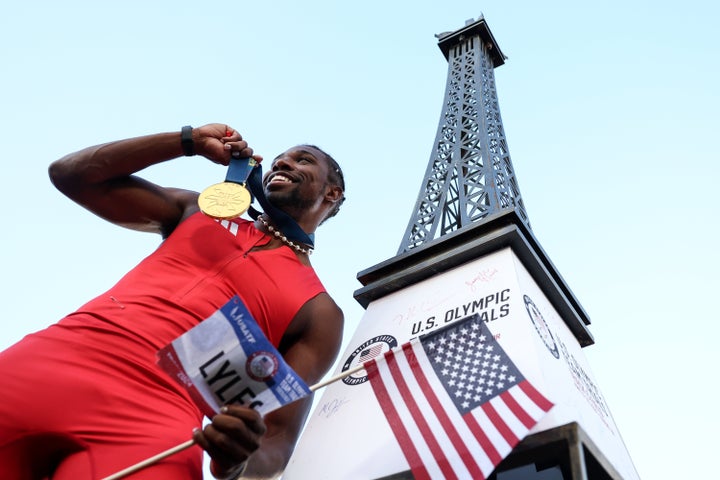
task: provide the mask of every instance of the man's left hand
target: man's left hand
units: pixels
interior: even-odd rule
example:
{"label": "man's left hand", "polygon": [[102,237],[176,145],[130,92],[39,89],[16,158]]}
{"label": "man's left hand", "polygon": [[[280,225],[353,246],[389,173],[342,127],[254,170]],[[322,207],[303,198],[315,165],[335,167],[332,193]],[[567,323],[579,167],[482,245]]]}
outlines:
{"label": "man's left hand", "polygon": [[216,478],[225,478],[238,475],[247,460],[260,446],[262,438],[266,431],[266,427],[260,414],[252,409],[236,405],[228,405],[221,408],[221,413],[213,417],[211,422],[202,430],[198,429],[193,433],[193,438],[197,444],[207,451],[212,460],[211,471]]}

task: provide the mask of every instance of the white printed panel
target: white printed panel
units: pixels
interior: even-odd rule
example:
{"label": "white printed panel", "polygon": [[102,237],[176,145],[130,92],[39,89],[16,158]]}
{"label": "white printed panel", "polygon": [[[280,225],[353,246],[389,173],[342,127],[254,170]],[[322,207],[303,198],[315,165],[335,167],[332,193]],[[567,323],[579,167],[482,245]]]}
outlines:
{"label": "white printed panel", "polygon": [[[347,349],[341,356],[342,362],[336,374],[353,367],[372,357],[461,318],[477,313],[486,321],[495,335],[509,335],[501,326],[510,322],[512,301],[519,293],[510,249],[505,249],[428,279],[372,302],[368,307]],[[326,387],[307,425],[283,478],[287,480],[312,478],[323,479],[372,479],[408,470],[408,465],[362,371],[344,380]]]}
{"label": "white printed panel", "polygon": [[606,402],[594,378],[584,353],[574,336],[517,257],[515,256],[516,270],[524,305],[534,330],[537,355],[537,364],[545,378],[545,383],[551,386],[556,406],[530,433],[534,433],[572,422],[577,422],[624,479],[635,479],[639,478]]}
{"label": "white printed panel", "polygon": [[[595,439],[605,434],[593,425],[601,418],[605,419],[602,428],[614,433],[607,437],[617,442],[606,449],[613,455],[611,461],[629,480],[637,476],[611,419],[604,401],[588,402],[587,398],[602,398],[590,376],[584,356],[577,341],[509,247],[435,276],[374,301],[369,305],[341,360],[337,374],[416,337],[470,315],[478,314],[526,378],[556,405],[530,433],[537,432],[576,421]],[[363,370],[325,388],[284,475],[284,480],[325,479],[368,480],[407,471],[409,467],[366,378]],[[590,382],[576,386],[583,379]]]}

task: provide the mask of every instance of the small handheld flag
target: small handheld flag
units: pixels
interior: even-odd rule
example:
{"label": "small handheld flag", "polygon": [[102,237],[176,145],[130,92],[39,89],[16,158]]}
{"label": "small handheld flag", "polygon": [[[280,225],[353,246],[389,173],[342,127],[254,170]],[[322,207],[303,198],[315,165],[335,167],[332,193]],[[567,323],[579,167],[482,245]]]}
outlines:
{"label": "small handheld flag", "polygon": [[[219,412],[223,404],[240,404],[254,409],[263,415],[309,395],[313,391],[292,369],[265,336],[237,294],[209,317],[159,351],[157,355],[157,363],[167,373],[187,389],[192,399],[204,414],[210,418]],[[179,452],[191,447],[195,444],[192,439],[104,478],[103,480],[118,480]]]}
{"label": "small handheld flag", "polygon": [[478,315],[473,315],[407,343],[367,362],[366,371],[374,392],[415,478],[420,479],[445,478],[462,478],[485,479],[553,405],[526,380]]}

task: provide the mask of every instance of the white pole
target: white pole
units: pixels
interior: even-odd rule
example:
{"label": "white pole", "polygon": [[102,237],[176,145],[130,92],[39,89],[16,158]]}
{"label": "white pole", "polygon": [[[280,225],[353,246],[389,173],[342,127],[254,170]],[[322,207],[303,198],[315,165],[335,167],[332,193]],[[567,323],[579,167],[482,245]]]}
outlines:
{"label": "white pole", "polygon": [[314,391],[344,378],[363,369],[365,364],[361,364],[356,366],[324,381],[322,381],[310,387],[309,386],[310,391],[315,392]]}
{"label": "white pole", "polygon": [[104,478],[103,480],[116,480],[122,478],[143,468],[159,461],[165,458],[195,445],[194,440],[189,440],[185,442],[138,463]]}
{"label": "white pole", "polygon": [[[188,448],[196,444],[193,439],[185,442],[131,466],[102,479],[103,480],[117,480],[123,478],[128,475],[153,464],[163,459]],[[353,368],[345,371],[326,380],[309,387],[309,390],[313,392],[318,389],[333,383],[361,370],[365,367],[363,363]]]}

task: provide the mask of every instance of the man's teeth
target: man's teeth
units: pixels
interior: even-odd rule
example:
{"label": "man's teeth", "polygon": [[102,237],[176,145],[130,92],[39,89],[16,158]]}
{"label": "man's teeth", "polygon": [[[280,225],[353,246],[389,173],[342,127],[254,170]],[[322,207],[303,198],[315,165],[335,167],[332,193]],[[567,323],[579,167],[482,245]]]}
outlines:
{"label": "man's teeth", "polygon": [[271,179],[271,183],[276,182],[291,183],[291,180],[285,176],[277,175]]}

